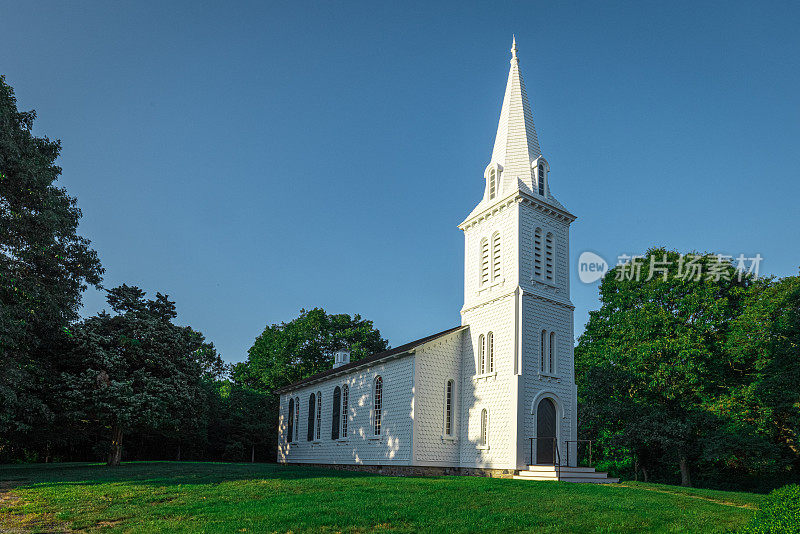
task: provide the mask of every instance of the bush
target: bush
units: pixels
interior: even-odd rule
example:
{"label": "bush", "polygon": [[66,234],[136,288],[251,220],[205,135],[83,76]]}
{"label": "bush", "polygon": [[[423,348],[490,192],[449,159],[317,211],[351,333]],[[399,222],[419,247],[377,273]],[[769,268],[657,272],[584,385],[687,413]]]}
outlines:
{"label": "bush", "polygon": [[800,534],[800,485],[792,484],[772,491],[765,499],[761,508],[750,522],[739,533],[744,534]]}

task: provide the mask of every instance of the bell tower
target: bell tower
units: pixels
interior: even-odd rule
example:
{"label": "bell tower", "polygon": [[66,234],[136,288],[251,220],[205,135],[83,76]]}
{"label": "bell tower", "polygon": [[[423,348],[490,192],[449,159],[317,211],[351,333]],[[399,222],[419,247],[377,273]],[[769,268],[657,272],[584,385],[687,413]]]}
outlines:
{"label": "bell tower", "polygon": [[[536,448],[531,459],[530,437],[555,438],[562,457],[569,441],[577,437],[576,391],[573,364],[573,306],[569,297],[569,225],[576,219],[550,192],[550,165],[542,154],[527,93],[520,70],[517,45],[513,39],[510,67],[492,154],[483,174],[484,192],[482,199],[459,227],[465,235],[465,270],[462,324],[469,325],[469,335],[464,336],[462,371],[463,378],[461,456],[463,465],[512,467],[518,469],[529,463],[544,463],[557,451]],[[491,435],[503,435],[504,439],[491,440]],[[536,417],[540,410],[546,419]],[[556,448],[551,438],[550,449]]]}

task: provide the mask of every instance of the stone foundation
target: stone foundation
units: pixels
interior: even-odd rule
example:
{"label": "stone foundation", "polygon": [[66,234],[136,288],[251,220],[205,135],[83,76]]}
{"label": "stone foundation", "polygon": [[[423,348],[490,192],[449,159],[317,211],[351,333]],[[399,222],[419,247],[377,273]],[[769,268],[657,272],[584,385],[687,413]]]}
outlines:
{"label": "stone foundation", "polygon": [[279,465],[289,465],[297,467],[303,466],[338,470],[364,472],[372,473],[389,476],[441,476],[445,475],[462,476],[477,476],[499,478],[512,478],[516,470],[506,469],[495,469],[452,467],[424,466],[371,465],[343,464],[299,463],[283,463]]}

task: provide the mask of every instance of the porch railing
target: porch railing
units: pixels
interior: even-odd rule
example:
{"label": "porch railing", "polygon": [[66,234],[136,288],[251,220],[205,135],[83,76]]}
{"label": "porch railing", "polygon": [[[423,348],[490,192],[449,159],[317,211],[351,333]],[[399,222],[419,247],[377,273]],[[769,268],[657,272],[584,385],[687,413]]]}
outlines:
{"label": "porch railing", "polygon": [[575,442],[575,451],[576,467],[579,462],[579,447],[581,443],[588,443],[588,467],[593,467],[592,462],[592,448],[593,440],[569,440],[565,442],[566,446],[566,460],[568,467],[570,464],[569,460],[570,452],[570,444]]}
{"label": "porch railing", "polygon": [[[556,469],[557,479],[561,481],[561,461],[560,450],[557,437],[547,437],[543,438],[535,437],[530,437],[530,458],[529,465],[535,465],[534,446],[536,440],[552,441],[553,445],[553,464]],[[579,450],[580,444],[584,443],[588,443],[588,467],[593,467],[592,447],[593,445],[593,440],[568,440],[564,442],[566,449],[566,466],[570,467],[570,444],[575,444],[575,455],[576,467],[580,463]]]}

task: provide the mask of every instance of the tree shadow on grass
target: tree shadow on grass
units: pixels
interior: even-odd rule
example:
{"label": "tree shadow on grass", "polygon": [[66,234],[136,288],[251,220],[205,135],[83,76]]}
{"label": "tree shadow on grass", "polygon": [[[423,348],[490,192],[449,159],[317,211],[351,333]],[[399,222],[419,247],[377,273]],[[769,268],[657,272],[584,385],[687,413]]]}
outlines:
{"label": "tree shadow on grass", "polygon": [[249,480],[263,480],[286,481],[302,479],[345,478],[375,477],[380,475],[361,472],[269,463],[175,462],[127,462],[117,467],[110,467],[100,463],[25,464],[15,465],[0,465],[0,482],[12,483],[18,487],[69,485],[75,484],[90,485],[124,483],[159,486],[221,484],[219,483]]}

